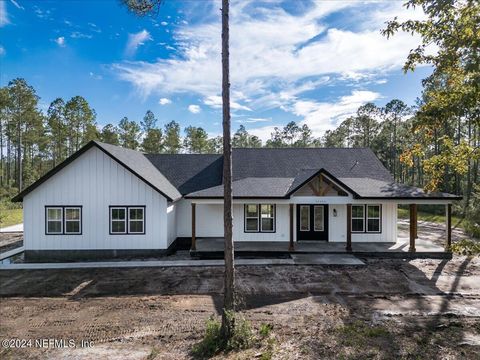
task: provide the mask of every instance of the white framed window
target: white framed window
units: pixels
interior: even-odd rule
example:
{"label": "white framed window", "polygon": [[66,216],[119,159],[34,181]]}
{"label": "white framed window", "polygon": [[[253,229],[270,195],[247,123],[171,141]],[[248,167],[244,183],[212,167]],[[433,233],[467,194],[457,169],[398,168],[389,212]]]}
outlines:
{"label": "white framed window", "polygon": [[110,233],[113,234],[126,234],[127,232],[127,208],[125,207],[110,207]]}
{"label": "white framed window", "polygon": [[261,232],[275,232],[275,206],[271,204],[262,204],[261,206],[260,204],[261,210]]}
{"label": "white framed window", "polygon": [[258,204],[245,204],[244,216],[245,218],[245,227],[244,231],[247,232],[258,232],[259,230],[259,208]]}
{"label": "white framed window", "polygon": [[128,207],[128,233],[131,234],[144,234],[144,225],[145,221],[144,212],[144,207]]}
{"label": "white framed window", "polygon": [[65,220],[64,224],[65,230],[65,234],[81,234],[82,230],[81,217],[82,211],[82,207],[64,207],[64,214]]}
{"label": "white framed window", "polygon": [[145,234],[145,206],[109,206],[110,218],[110,235],[133,234],[131,235]]}
{"label": "white framed window", "polygon": [[366,223],[367,225],[367,232],[381,233],[381,205],[366,205],[366,209],[367,219]]}
{"label": "white framed window", "polygon": [[308,205],[301,205],[300,208],[300,231],[310,231],[310,206]]}
{"label": "white framed window", "polygon": [[324,206],[322,205],[315,205],[314,208],[314,231],[324,231]]}
{"label": "white framed window", "polygon": [[50,235],[53,234],[63,234],[63,207],[46,207],[46,234]]}
{"label": "white framed window", "polygon": [[352,209],[351,228],[352,232],[364,232],[365,230],[365,206],[363,205],[352,205]]}

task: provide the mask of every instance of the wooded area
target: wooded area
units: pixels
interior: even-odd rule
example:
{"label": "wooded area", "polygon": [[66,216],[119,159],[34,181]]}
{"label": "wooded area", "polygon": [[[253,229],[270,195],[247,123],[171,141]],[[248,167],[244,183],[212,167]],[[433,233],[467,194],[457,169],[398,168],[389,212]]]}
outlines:
{"label": "wooded area", "polygon": [[[479,4],[468,0],[461,6],[443,6],[423,0],[410,0],[407,6],[421,6],[429,19],[399,23],[396,19],[388,23],[382,33],[388,38],[400,31],[420,34],[424,42],[411,51],[404,68],[405,72],[412,71],[420,64],[432,65],[432,74],[423,81],[423,92],[412,107],[395,98],[381,108],[370,102],[360,107],[354,115],[341,122],[336,129],[328,131],[320,138],[313,137],[308,125],[291,122],[282,128],[276,128],[265,144],[257,137],[249,133],[243,125],[233,134],[232,141],[234,147],[370,147],[391,172],[396,181],[420,187],[463,195],[465,199],[454,209],[457,214],[466,217],[466,230],[472,234],[480,235],[480,180],[479,175],[480,147],[480,38],[478,26],[480,19]],[[50,169],[57,165],[92,139],[152,153],[222,153],[222,137],[209,138],[207,133],[202,127],[188,126],[182,132],[179,123],[172,121],[160,125],[152,111],[148,111],[140,122],[123,118],[117,124],[98,125],[95,112],[81,95],[67,100],[60,98],[53,100],[45,114],[39,108],[39,97],[34,88],[23,79],[14,79],[0,89],[0,199],[7,199],[33,182]],[[438,52],[432,55],[425,50],[433,42],[439,47]]]}

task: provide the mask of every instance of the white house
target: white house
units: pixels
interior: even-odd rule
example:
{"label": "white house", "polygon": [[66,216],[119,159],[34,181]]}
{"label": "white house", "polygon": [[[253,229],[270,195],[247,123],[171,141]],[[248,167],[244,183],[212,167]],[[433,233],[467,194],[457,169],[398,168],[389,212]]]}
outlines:
{"label": "white house", "polygon": [[[218,238],[223,236],[223,215],[222,154],[148,154],[111,145],[93,141],[16,196],[13,201],[23,201],[24,215],[24,244],[27,258],[106,257],[132,255],[155,255],[170,251],[180,244],[187,242],[194,250],[196,238]],[[342,242],[349,251],[355,242],[395,242],[397,238],[397,204],[410,204],[412,218],[416,224],[416,204],[445,204],[449,216],[451,212],[451,203],[460,197],[444,193],[427,193],[420,189],[395,183],[390,174],[369,148],[291,148],[273,149],[233,149],[233,185],[234,207],[233,237],[235,242],[284,242],[286,251],[294,251],[297,242],[307,241]],[[411,248],[414,252],[415,229],[412,224]]]}

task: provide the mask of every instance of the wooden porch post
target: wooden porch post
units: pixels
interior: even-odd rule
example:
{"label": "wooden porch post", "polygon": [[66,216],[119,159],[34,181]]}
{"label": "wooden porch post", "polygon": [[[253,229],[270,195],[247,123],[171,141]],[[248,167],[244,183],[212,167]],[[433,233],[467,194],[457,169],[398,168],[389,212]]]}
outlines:
{"label": "wooden porch post", "polygon": [[290,235],[289,242],[289,251],[293,251],[295,250],[294,246],[294,242],[293,238],[294,232],[293,220],[294,214],[294,204],[290,204],[289,207],[289,211],[290,217],[289,222],[290,220],[290,232],[289,237]]}
{"label": "wooden porch post", "polygon": [[351,204],[347,204],[347,237],[346,250],[347,252],[351,252],[352,250],[352,230],[351,226],[352,214],[352,206]]}
{"label": "wooden porch post", "polygon": [[192,232],[191,246],[191,250],[195,251],[196,249],[196,204],[192,202],[191,205],[191,223],[192,229],[191,234]]}
{"label": "wooden porch post", "polygon": [[447,226],[446,232],[447,238],[446,251],[451,251],[452,237],[452,218],[451,220],[452,212],[452,205],[447,203],[446,208],[446,228]]}
{"label": "wooden porch post", "polygon": [[416,250],[415,245],[415,241],[417,232],[416,227],[417,229],[417,205],[415,204],[410,204],[410,244],[409,251],[411,252],[415,252]]}

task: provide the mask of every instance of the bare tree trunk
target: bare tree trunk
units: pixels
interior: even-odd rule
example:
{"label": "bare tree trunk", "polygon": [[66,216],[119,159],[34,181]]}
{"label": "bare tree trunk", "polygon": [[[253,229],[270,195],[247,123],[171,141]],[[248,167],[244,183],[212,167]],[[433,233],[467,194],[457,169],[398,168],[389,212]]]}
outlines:
{"label": "bare tree trunk", "polygon": [[235,288],[234,249],[232,229],[233,224],[232,213],[232,159],[231,146],[230,123],[230,94],[229,71],[229,0],[222,0],[222,90],[223,112],[223,172],[224,194],[224,237],[225,241],[224,252],[225,265],[224,284],[224,307],[222,315],[222,334],[225,340],[230,338],[233,334],[235,324],[233,314],[235,310]]}

